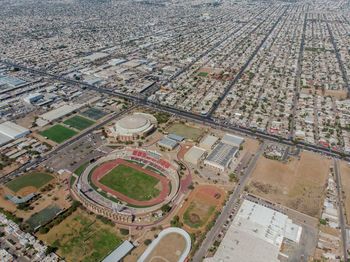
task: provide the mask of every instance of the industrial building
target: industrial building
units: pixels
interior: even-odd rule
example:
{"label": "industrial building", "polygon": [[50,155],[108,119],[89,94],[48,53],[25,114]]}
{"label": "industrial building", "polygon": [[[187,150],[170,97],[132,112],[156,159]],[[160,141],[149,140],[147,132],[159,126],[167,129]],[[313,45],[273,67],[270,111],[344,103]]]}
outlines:
{"label": "industrial building", "polygon": [[52,122],[65,116],[79,109],[84,106],[81,104],[76,104],[74,105],[64,105],[58,108],[54,109],[39,116],[38,120],[36,122],[38,126],[44,126],[51,122]]}
{"label": "industrial building", "polygon": [[223,172],[227,168],[238,151],[238,147],[227,144],[220,142],[219,142],[213,150],[204,161],[204,164],[209,167],[216,169]]}
{"label": "industrial building", "polygon": [[30,133],[30,130],[27,129],[12,122],[8,121],[7,122],[1,123],[0,126],[0,146],[5,144],[15,139],[17,139],[25,136]]}
{"label": "industrial building", "polygon": [[157,146],[158,144],[159,146],[167,149],[172,150],[177,147],[178,143],[179,144],[178,142],[174,140],[169,138],[170,137],[164,137],[159,141],[157,142]]}
{"label": "industrial building", "polygon": [[34,103],[38,101],[44,97],[44,95],[40,93],[32,93],[34,94],[30,94],[22,99],[24,100],[24,101],[29,104]]}
{"label": "industrial building", "polygon": [[194,165],[198,165],[201,160],[205,154],[206,152],[206,150],[202,148],[195,146],[194,146],[188,150],[185,154],[184,156],[184,160]]}
{"label": "industrial building", "polygon": [[257,261],[264,262],[279,262],[281,257],[288,258],[288,254],[282,254],[281,249],[284,240],[295,243],[299,243],[302,231],[302,227],[293,223],[291,219],[286,215],[273,209],[261,205],[248,200],[244,200],[232,224],[229,228],[219,246],[214,256],[203,260],[206,262],[231,262],[233,257],[235,261],[246,262],[253,262]]}
{"label": "industrial building", "polygon": [[228,144],[236,147],[240,147],[240,146],[244,141],[245,140],[241,137],[230,134],[225,134],[223,138],[222,139],[222,143]]}
{"label": "industrial building", "polygon": [[130,252],[134,247],[134,245],[130,242],[126,240],[104,259],[102,262],[110,262],[121,261],[124,257],[130,253]]}

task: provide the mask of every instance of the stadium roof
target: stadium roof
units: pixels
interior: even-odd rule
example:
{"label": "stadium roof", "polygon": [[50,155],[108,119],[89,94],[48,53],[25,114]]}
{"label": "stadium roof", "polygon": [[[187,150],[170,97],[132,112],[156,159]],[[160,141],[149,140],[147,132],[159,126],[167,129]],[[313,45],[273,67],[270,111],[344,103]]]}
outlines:
{"label": "stadium roof", "polygon": [[245,140],[241,137],[230,134],[225,134],[223,138],[222,137],[222,142],[228,144],[239,147],[244,141]]}
{"label": "stadium roof", "polygon": [[129,253],[134,247],[134,245],[130,242],[126,240],[104,259],[102,262],[114,262],[119,261]]}

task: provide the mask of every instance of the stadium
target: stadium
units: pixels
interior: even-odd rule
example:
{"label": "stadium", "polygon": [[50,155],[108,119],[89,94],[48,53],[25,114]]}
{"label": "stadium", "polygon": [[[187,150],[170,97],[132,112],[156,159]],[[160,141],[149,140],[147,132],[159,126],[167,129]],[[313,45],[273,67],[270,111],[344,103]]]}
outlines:
{"label": "stadium", "polygon": [[157,124],[156,118],[149,114],[143,113],[138,113],[136,112],[121,119],[116,122],[113,126],[109,127],[106,131],[110,140],[131,141],[138,139],[140,137],[146,136],[152,132],[156,128]]}
{"label": "stadium", "polygon": [[122,150],[115,151],[91,164],[84,171],[76,182],[72,185],[72,194],[86,207],[91,211],[100,215],[106,216],[114,221],[124,224],[141,224],[143,225],[154,222],[162,217],[161,207],[170,202],[175,198],[178,192],[179,184],[178,168],[176,164],[163,159],[160,153],[153,151],[149,151],[138,149],[126,148]]}

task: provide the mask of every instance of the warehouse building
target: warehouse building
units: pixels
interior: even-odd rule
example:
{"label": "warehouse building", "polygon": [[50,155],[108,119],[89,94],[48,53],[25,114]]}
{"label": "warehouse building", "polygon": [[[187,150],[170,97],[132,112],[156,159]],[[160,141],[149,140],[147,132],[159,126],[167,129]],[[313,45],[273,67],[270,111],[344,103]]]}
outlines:
{"label": "warehouse building", "polygon": [[84,106],[81,104],[77,104],[75,105],[64,105],[58,108],[54,109],[39,116],[38,120],[36,122],[38,126],[44,126],[51,122],[52,122],[61,118],[69,114],[70,114]]}
{"label": "warehouse building", "polygon": [[266,262],[280,262],[279,256],[288,260],[288,255],[282,253],[281,249],[285,239],[287,243],[298,244],[302,233],[302,227],[293,223],[288,216],[268,207],[258,204],[248,200],[244,200],[232,224],[229,228],[219,246],[214,256],[209,258],[204,259],[204,262],[231,262],[234,257],[235,261],[246,262],[251,262],[255,261]]}
{"label": "warehouse building", "polygon": [[43,94],[37,93],[32,93],[34,94],[30,94],[22,99],[24,100],[24,101],[29,104],[34,103],[38,101],[44,97]]}
{"label": "warehouse building", "polygon": [[238,151],[238,147],[230,145],[225,143],[219,142],[213,150],[204,161],[204,164],[209,167],[223,172],[227,169],[231,162],[234,157]]}
{"label": "warehouse building", "polygon": [[200,147],[205,149],[209,151],[210,150],[211,150],[218,140],[219,139],[215,136],[211,135],[207,135],[201,142],[199,145]]}
{"label": "warehouse building", "polygon": [[175,149],[178,145],[179,144],[178,142],[174,140],[169,138],[170,137],[164,137],[159,141],[157,142],[158,146],[171,150]]}
{"label": "warehouse building", "polygon": [[0,126],[0,146],[5,144],[13,140],[18,139],[25,136],[30,133],[30,130],[27,129],[12,122],[8,121],[7,122],[1,123]]}
{"label": "warehouse building", "polygon": [[223,138],[222,137],[222,142],[226,144],[228,144],[236,147],[240,147],[240,146],[244,141],[245,140],[241,137],[230,134],[225,134]]}
{"label": "warehouse building", "polygon": [[206,150],[202,148],[195,146],[194,145],[191,149],[186,152],[184,156],[184,160],[194,165],[198,165],[201,160],[205,154],[206,152]]}

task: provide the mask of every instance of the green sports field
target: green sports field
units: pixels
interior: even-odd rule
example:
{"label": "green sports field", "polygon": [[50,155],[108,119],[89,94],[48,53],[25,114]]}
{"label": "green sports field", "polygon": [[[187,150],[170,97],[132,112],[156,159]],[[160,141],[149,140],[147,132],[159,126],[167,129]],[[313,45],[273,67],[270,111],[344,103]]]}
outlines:
{"label": "green sports field", "polygon": [[6,186],[7,187],[12,190],[12,191],[17,192],[23,188],[30,186],[32,186],[38,189],[40,188],[52,180],[54,178],[50,174],[37,172],[33,172],[33,173],[19,177],[7,183]]}
{"label": "green sports field", "polygon": [[65,124],[71,127],[75,128],[79,130],[83,130],[89,127],[95,123],[95,122],[86,118],[79,116],[74,116],[64,121],[64,125]]}
{"label": "green sports field", "polygon": [[159,181],[158,179],[139,171],[127,166],[123,165],[119,165],[107,174],[99,180],[100,183],[109,187],[110,188],[123,194],[126,196],[136,200],[143,201],[149,200],[159,195],[160,191],[155,187]]}
{"label": "green sports field", "polygon": [[59,124],[56,125],[52,126],[52,127],[41,132],[39,133],[43,136],[46,137],[51,140],[57,143],[61,143],[79,133],[71,129],[65,127]]}

